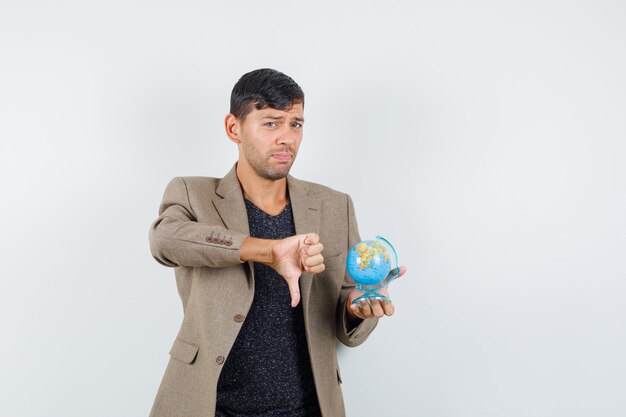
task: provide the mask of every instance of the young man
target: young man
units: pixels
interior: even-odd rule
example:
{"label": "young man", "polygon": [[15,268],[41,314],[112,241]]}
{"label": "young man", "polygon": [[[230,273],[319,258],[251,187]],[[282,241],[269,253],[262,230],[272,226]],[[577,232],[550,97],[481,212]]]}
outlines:
{"label": "young man", "polygon": [[184,320],[170,352],[170,359],[151,413],[151,417],[339,417],[345,415],[337,363],[335,337],[348,346],[357,346],[366,339],[382,315],[393,315],[393,305],[375,302],[352,307],[351,301],[360,295],[344,269],[348,249],[360,240],[352,203],[348,196],[323,186],[298,180],[288,174],[297,154],[303,133],[304,93],[291,78],[275,70],[261,69],[243,75],[233,88],[230,113],[225,118],[226,133],[239,150],[238,162],[224,178],[190,177],[176,178],[166,187],[158,218],[150,228],[150,248],[155,259],[162,264],[175,268],[178,290],[184,307]]}

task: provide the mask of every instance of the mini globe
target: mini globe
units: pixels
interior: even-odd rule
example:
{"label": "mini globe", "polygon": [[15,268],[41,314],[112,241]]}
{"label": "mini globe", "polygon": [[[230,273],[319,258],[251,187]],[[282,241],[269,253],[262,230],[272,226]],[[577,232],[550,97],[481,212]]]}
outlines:
{"label": "mini globe", "polygon": [[383,287],[396,277],[398,272],[397,254],[393,246],[387,240],[380,236],[376,236],[374,240],[368,240],[360,241],[351,248],[348,254],[347,261],[347,270],[350,276],[359,284],[358,289],[365,291],[369,289],[379,289]]}

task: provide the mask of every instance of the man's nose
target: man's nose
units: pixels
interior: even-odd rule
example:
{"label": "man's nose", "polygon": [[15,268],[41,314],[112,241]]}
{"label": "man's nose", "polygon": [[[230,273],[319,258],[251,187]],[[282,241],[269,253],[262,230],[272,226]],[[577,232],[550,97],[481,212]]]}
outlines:
{"label": "man's nose", "polygon": [[280,130],[276,139],[277,144],[291,144],[295,142],[297,133],[295,132],[287,126],[280,129]]}

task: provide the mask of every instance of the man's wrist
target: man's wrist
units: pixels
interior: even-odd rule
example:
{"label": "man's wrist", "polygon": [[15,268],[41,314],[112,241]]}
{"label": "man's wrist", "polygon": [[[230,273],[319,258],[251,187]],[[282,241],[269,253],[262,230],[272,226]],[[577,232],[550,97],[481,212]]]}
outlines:
{"label": "man's wrist", "polygon": [[275,241],[273,240],[250,237],[246,237],[243,242],[240,249],[239,254],[241,261],[250,261],[268,264],[273,261],[273,253],[272,249]]}

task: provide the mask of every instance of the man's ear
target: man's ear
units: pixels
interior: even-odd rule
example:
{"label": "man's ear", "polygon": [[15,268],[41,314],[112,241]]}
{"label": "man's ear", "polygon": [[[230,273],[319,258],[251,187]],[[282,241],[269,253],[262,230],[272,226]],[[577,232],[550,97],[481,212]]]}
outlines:
{"label": "man's ear", "polygon": [[227,136],[228,136],[231,141],[237,144],[241,143],[240,137],[240,133],[241,127],[239,121],[235,115],[229,113],[225,117],[224,123]]}

